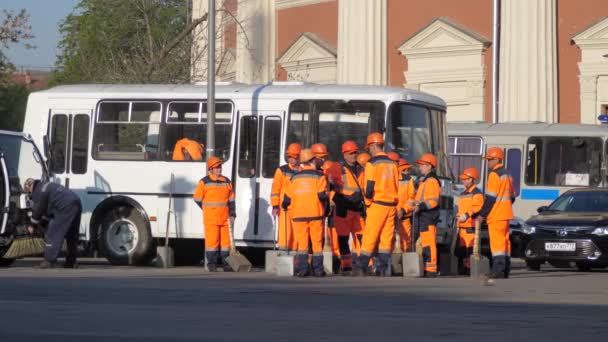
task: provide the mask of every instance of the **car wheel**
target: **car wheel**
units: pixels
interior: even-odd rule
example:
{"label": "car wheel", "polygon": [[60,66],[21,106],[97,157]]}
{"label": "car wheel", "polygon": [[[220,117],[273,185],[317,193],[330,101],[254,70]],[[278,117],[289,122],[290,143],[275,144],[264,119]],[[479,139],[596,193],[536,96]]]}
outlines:
{"label": "car wheel", "polygon": [[120,206],[111,209],[104,217],[101,223],[101,230],[99,236],[99,242],[100,250],[112,265],[143,265],[148,264],[153,257],[154,245],[154,241],[148,228],[144,217],[134,208],[130,206]]}
{"label": "car wheel", "polygon": [[527,270],[532,271],[540,271],[541,267],[541,262],[536,261],[532,261],[526,260],[526,266]]}
{"label": "car wheel", "polygon": [[583,263],[576,263],[576,267],[578,271],[585,272],[587,272],[591,270],[592,268],[589,264]]}

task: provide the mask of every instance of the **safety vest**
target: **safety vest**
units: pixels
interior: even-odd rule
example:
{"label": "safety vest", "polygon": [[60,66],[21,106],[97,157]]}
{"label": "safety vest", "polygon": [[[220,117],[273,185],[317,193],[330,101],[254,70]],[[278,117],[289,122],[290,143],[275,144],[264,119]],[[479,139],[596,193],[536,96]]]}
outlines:
{"label": "safety vest", "polygon": [[351,167],[344,163],[341,163],[340,167],[341,177],[341,185],[336,187],[337,191],[337,195],[333,197],[336,207],[336,213],[341,217],[346,217],[346,210],[357,211],[361,211],[363,208],[363,195],[360,181],[363,170],[360,166],[356,165]]}
{"label": "safety vest", "polygon": [[193,197],[194,201],[202,208],[204,224],[209,224],[222,225],[227,224],[228,216],[236,217],[235,202],[235,197],[231,183],[229,179],[221,175],[217,177],[213,175],[208,175],[199,181]]}
{"label": "safety vest", "polygon": [[461,227],[474,227],[474,219],[477,217],[483,206],[484,201],[484,197],[482,192],[473,184],[469,188],[464,190],[460,196],[458,203],[458,215],[461,216],[466,214],[468,217],[466,221],[462,222],[459,221],[458,226]]}
{"label": "safety vest", "polygon": [[439,202],[441,194],[441,183],[433,172],[432,172],[420,179],[414,199],[416,203],[420,203],[420,224],[436,224],[439,220]]}
{"label": "safety vest", "polygon": [[366,182],[365,191],[365,197],[374,203],[387,206],[397,206],[398,202],[398,181],[399,173],[396,165],[394,161],[390,160],[384,152],[380,152],[370,159],[365,168],[365,178]]}
{"label": "safety vest", "polygon": [[282,202],[282,207],[291,209],[292,215],[292,220],[295,222],[319,220],[323,220],[328,199],[328,187],[326,178],[320,171],[316,170],[311,165],[305,165],[296,173],[292,177],[289,185]]}
{"label": "safety vest", "polygon": [[274,175],[271,191],[271,206],[274,208],[278,208],[281,204],[283,200],[283,197],[289,185],[291,177],[298,171],[298,167],[292,168],[288,163],[277,168]]}
{"label": "safety vest", "polygon": [[486,200],[490,201],[494,200],[494,204],[489,213],[486,220],[489,223],[497,221],[501,221],[510,220],[514,217],[512,208],[512,204],[515,199],[515,194],[511,176],[502,164],[497,164],[489,174],[486,190]]}
{"label": "safety vest", "polygon": [[[398,210],[403,210],[406,217],[411,216],[411,212],[413,208],[411,205],[414,199],[415,194],[415,190],[414,185],[415,182],[412,176],[407,174],[401,173],[399,178],[398,195]],[[408,207],[408,200],[410,204]]]}

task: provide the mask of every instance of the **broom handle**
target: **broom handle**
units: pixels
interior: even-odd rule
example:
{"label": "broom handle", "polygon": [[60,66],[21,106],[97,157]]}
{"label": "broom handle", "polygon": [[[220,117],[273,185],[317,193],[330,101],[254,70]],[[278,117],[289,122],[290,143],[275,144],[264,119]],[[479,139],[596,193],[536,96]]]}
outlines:
{"label": "broom handle", "polygon": [[[277,246],[277,217],[275,216],[273,216],[273,250],[275,250],[276,252]],[[280,216],[280,211],[279,214]]]}
{"label": "broom handle", "polygon": [[234,237],[233,226],[230,222],[230,217],[229,219],[229,228],[230,246],[230,253],[232,254],[236,254],[236,250],[234,241]]}
{"label": "broom handle", "polygon": [[477,260],[481,259],[480,258],[480,233],[481,223],[479,219],[475,219],[475,232],[474,239],[473,254],[473,258]]}
{"label": "broom handle", "polygon": [[164,264],[166,269],[168,266],[167,262],[168,258],[169,250],[168,251],[169,245],[169,237],[170,219],[172,212],[172,197],[174,185],[174,175],[175,174],[171,173],[170,183],[169,196],[168,207],[166,223],[165,244],[165,248],[164,250],[165,256],[165,260]]}

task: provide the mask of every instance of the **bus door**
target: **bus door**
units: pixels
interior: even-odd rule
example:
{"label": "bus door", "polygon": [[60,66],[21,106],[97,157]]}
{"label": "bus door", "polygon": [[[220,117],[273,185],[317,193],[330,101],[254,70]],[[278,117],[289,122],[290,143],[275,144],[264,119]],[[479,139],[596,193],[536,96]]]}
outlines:
{"label": "bus door", "polygon": [[10,191],[9,178],[7,166],[4,159],[4,154],[0,149],[0,234],[3,234],[5,231],[7,223],[9,210]]}
{"label": "bus door", "polygon": [[270,201],[271,187],[275,171],[281,162],[281,144],[283,112],[277,111],[260,111],[258,112],[239,112],[239,116],[235,168],[233,176],[235,187],[237,216],[234,228],[235,239],[245,241],[245,243],[263,243],[267,246],[271,246],[274,240],[273,220],[271,215],[272,207]]}

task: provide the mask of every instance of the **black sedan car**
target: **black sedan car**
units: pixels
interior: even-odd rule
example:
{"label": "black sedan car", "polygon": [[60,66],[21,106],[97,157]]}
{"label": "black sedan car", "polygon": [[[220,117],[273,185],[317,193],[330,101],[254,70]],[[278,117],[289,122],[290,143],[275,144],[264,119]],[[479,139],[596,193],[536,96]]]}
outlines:
{"label": "black sedan car", "polygon": [[522,231],[526,237],[525,258],[528,269],[539,270],[541,265],[546,262],[558,267],[570,266],[573,262],[579,270],[588,270],[592,268],[602,268],[608,266],[608,189],[586,188],[571,190],[563,194],[548,206],[538,207],[538,215],[533,216],[524,223]]}

